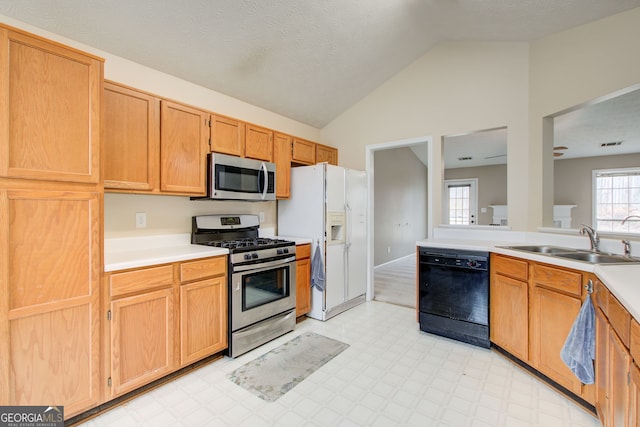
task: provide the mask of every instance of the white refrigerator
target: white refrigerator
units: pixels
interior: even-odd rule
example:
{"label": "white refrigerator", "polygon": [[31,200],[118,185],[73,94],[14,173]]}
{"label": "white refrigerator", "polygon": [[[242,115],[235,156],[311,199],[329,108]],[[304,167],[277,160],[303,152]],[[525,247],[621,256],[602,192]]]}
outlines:
{"label": "white refrigerator", "polygon": [[312,278],[314,273],[316,251],[320,248],[324,270],[324,285],[322,290],[312,286],[311,297],[311,310],[308,316],[320,320],[326,320],[364,301],[367,285],[367,185],[366,172],[322,163],[317,165],[291,168],[290,199],[278,201],[278,235],[312,238],[311,248]]}

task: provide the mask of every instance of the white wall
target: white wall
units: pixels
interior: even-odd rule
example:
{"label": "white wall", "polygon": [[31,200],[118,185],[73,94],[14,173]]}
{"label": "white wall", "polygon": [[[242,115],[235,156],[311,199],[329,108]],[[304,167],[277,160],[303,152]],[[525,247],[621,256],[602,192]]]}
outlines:
{"label": "white wall", "polygon": [[[348,167],[361,168],[365,163],[365,149],[366,145],[428,135],[439,142],[442,136],[501,126],[508,126],[508,183],[509,223],[514,230],[535,230],[544,223],[551,224],[553,173],[551,147],[543,148],[543,117],[640,82],[640,7],[630,11],[537,40],[532,43],[488,43],[454,42],[439,45],[385,83],[324,128],[321,133],[322,142],[339,147],[341,162]],[[434,225],[441,223],[442,174],[435,174],[432,181]],[[434,143],[431,155],[434,169],[442,169],[442,144]]]}

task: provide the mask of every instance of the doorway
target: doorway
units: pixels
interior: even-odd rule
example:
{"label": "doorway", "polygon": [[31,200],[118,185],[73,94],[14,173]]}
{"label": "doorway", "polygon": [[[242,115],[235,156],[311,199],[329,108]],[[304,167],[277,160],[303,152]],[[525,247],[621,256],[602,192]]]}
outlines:
{"label": "doorway", "polygon": [[[431,137],[424,137],[367,146],[366,165],[369,192],[368,210],[370,214],[369,222],[367,300],[376,299],[398,304],[415,307],[415,241],[426,238],[430,227],[428,191],[430,169]],[[380,292],[376,292],[376,282],[383,283],[384,289],[380,288]]]}

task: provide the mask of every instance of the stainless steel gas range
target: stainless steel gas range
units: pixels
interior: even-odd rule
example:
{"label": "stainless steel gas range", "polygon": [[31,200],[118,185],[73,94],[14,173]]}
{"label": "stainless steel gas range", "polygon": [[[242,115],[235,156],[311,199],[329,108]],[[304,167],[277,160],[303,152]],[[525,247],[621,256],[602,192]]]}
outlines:
{"label": "stainless steel gas range", "polygon": [[192,243],[225,248],[229,249],[228,277],[229,313],[229,346],[227,354],[231,357],[236,357],[294,329],[295,325],[296,287],[296,269],[295,242],[284,240],[258,237],[259,222],[257,215],[205,215],[192,217]]}

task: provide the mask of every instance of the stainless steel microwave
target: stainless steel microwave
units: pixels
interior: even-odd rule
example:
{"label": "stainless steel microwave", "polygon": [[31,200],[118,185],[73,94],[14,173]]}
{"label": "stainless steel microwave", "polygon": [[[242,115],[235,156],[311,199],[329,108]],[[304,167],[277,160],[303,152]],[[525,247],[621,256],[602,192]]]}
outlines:
{"label": "stainless steel microwave", "polygon": [[276,199],[275,190],[276,180],[274,163],[216,153],[209,153],[208,158],[208,197],[212,199],[229,200],[249,200],[256,201]]}

